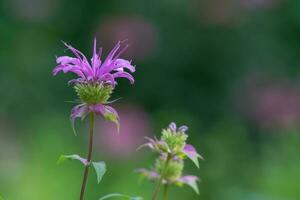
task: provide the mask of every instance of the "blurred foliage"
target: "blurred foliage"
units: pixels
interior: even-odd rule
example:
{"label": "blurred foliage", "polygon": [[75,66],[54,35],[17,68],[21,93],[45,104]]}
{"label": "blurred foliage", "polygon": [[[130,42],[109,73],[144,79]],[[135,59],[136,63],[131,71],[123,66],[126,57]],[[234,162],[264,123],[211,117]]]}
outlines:
{"label": "blurred foliage", "polygon": [[[85,1],[57,0],[2,0],[0,4],[0,66],[0,92],[1,96],[0,113],[0,193],[6,200],[21,199],[27,200],[76,199],[78,195],[83,167],[71,162],[61,166],[56,165],[58,155],[78,153],[83,156],[86,150],[85,122],[79,128],[80,132],[78,137],[73,137],[68,118],[72,104],[64,101],[72,101],[75,97],[74,91],[66,83],[72,75],[52,77],[51,71],[55,65],[55,56],[65,54],[61,40],[68,42],[90,56],[93,36],[106,45],[111,40],[122,40],[127,38],[102,38],[103,33],[108,32],[104,25],[116,19],[124,19],[117,32],[123,35],[122,28],[127,28],[126,20],[140,19],[130,23],[132,39],[140,37],[144,45],[138,48],[153,48],[151,55],[137,57],[130,55],[137,67],[135,86],[131,87],[122,80],[118,85],[115,97],[123,97],[117,104],[129,103],[140,105],[149,113],[156,134],[172,120],[190,127],[188,134],[192,143],[205,158],[199,171],[190,167],[186,170],[201,177],[200,196],[195,196],[189,187],[179,191],[172,188],[170,199],[182,199],[233,200],[237,199],[252,200],[299,200],[300,158],[299,158],[300,146],[299,125],[272,129],[266,128],[256,121],[248,117],[247,111],[237,109],[240,97],[247,96],[248,92],[243,86],[244,81],[252,74],[260,74],[265,80],[271,77],[275,84],[285,81],[292,82],[298,88],[300,64],[300,4],[298,0],[274,0],[262,1],[248,0],[229,1],[226,5],[220,0],[185,0],[120,1],[116,0],[104,1],[89,0]],[[106,156],[106,152],[99,150],[94,159],[106,160],[108,170],[101,183],[97,186],[95,176],[90,176],[86,199],[97,199],[105,194],[117,192],[149,198],[154,186],[150,183],[144,182],[138,183],[138,176],[132,171],[146,164],[151,165],[150,154],[134,154],[127,162]],[[137,24],[144,21],[153,26],[154,33],[140,32]],[[296,112],[296,125],[299,121],[298,106],[289,112]],[[146,41],[156,41],[156,45],[150,46]]]}

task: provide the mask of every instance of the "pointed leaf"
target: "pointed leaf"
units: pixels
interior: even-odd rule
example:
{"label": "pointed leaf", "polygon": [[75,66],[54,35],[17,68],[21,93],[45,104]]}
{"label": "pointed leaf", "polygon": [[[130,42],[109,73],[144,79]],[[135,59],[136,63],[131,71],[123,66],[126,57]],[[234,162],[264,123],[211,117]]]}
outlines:
{"label": "pointed leaf", "polygon": [[199,191],[198,186],[196,182],[191,182],[189,183],[185,183],[189,186],[199,195]]}
{"label": "pointed leaf", "polygon": [[199,167],[199,163],[198,158],[202,159],[203,161],[203,157],[197,153],[196,149],[191,145],[190,144],[186,144],[183,150],[183,152],[187,157],[193,161],[193,162],[197,167],[198,169]]}
{"label": "pointed leaf", "polygon": [[179,179],[179,182],[185,184],[189,186],[198,194],[199,194],[198,184],[197,186],[198,177],[190,175],[186,176],[184,176]]}
{"label": "pointed leaf", "polygon": [[101,161],[99,162],[92,162],[92,164],[95,170],[97,177],[97,183],[99,184],[101,181],[103,177],[106,172],[107,171],[105,162]]}
{"label": "pointed leaf", "polygon": [[199,165],[198,157],[194,156],[196,157],[188,156],[196,166],[197,168],[201,167]]}
{"label": "pointed leaf", "polygon": [[130,196],[117,193],[111,193],[113,194],[109,194],[104,196],[99,199],[99,200],[103,200],[115,197],[121,197],[122,199],[129,200],[143,200],[143,198],[141,197],[130,197]]}
{"label": "pointed leaf", "polygon": [[85,166],[89,164],[88,163],[87,160],[83,158],[76,154],[72,154],[74,155],[61,155],[58,160],[57,163],[57,164],[61,164],[63,162],[67,160],[77,160],[84,164]]}

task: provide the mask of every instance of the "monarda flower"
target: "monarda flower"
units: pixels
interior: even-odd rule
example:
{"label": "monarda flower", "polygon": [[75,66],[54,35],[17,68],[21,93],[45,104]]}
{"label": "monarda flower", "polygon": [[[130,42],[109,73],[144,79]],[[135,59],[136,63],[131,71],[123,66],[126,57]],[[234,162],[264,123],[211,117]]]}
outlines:
{"label": "monarda flower", "polygon": [[90,63],[87,59],[84,54],[73,47],[65,43],[64,44],[74,55],[74,57],[64,56],[57,57],[56,61],[58,65],[53,69],[53,76],[60,72],[68,73],[70,72],[76,74],[78,78],[69,81],[69,84],[73,85],[79,99],[81,102],[72,109],[70,117],[73,129],[75,134],[74,123],[76,118],[84,119],[88,114],[92,112],[96,114],[101,115],[107,120],[114,122],[119,130],[119,118],[115,109],[108,105],[110,97],[117,83],[116,78],[127,78],[133,85],[134,79],[130,73],[135,72],[135,68],[130,61],[120,58],[121,54],[127,49],[128,45],[122,48],[121,47],[122,42],[119,41],[111,51],[103,62],[101,60],[102,48],[97,49],[96,43],[96,39],[94,39],[93,54]]}

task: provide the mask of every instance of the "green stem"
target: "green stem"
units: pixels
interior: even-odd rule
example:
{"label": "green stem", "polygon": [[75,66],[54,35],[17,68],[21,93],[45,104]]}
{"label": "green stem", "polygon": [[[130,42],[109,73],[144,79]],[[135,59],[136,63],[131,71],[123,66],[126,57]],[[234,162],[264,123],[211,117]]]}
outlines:
{"label": "green stem", "polygon": [[169,186],[167,183],[164,187],[163,200],[168,200],[168,196]]}
{"label": "green stem", "polygon": [[90,129],[89,142],[89,146],[87,158],[87,163],[88,163],[85,167],[83,178],[83,180],[81,188],[80,196],[80,200],[84,200],[84,195],[87,182],[88,175],[89,171],[90,163],[92,158],[93,144],[94,127],[95,119],[95,115],[92,111],[91,116]]}
{"label": "green stem", "polygon": [[161,184],[162,184],[165,173],[166,170],[170,160],[171,160],[172,157],[170,153],[169,155],[168,153],[165,165],[163,171],[162,171],[158,182],[153,194],[152,199],[152,200],[156,200],[158,196],[160,190]]}

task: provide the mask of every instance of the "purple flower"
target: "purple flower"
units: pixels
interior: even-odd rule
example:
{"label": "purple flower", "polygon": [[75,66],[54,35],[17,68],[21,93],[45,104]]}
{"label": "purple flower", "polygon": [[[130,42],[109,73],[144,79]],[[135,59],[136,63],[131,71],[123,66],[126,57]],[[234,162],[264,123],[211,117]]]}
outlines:
{"label": "purple flower", "polygon": [[184,125],[180,126],[177,130],[177,126],[176,123],[172,122],[171,122],[169,126],[169,129],[173,132],[178,132],[176,131],[184,133],[188,130],[188,127]]}
{"label": "purple flower", "polygon": [[80,51],[65,43],[64,44],[74,55],[74,57],[64,56],[57,57],[56,61],[58,65],[53,69],[53,76],[60,72],[68,73],[71,72],[77,75],[78,78],[70,80],[69,83],[73,84],[81,103],[73,108],[70,116],[73,130],[75,134],[74,123],[76,118],[84,119],[88,114],[92,112],[99,115],[103,115],[105,119],[114,122],[117,126],[119,131],[119,117],[116,110],[112,107],[107,105],[111,94],[117,83],[115,78],[127,78],[133,85],[134,79],[130,73],[135,72],[135,67],[130,63],[132,62],[118,57],[128,48],[128,45],[121,49],[120,48],[122,42],[119,41],[111,51],[103,62],[101,61],[102,47],[97,50],[96,43],[96,38],[94,41],[93,55],[89,63],[87,59]]}
{"label": "purple flower", "polygon": [[76,57],[63,56],[57,57],[56,61],[58,65],[53,69],[53,75],[55,75],[62,70],[65,73],[71,72],[76,74],[79,78],[71,80],[70,83],[85,83],[89,82],[96,83],[106,83],[111,85],[114,87],[117,82],[114,80],[117,78],[127,78],[133,85],[134,79],[131,74],[125,71],[126,69],[131,73],[135,72],[135,67],[131,63],[131,61],[119,58],[124,51],[128,48],[128,44],[120,50],[121,44],[120,40],[111,51],[103,62],[101,60],[102,48],[99,49],[97,53],[96,39],[94,39],[93,55],[90,64],[84,54],[79,51],[73,47],[65,43],[64,44],[74,55]]}
{"label": "purple flower", "polygon": [[71,111],[70,119],[71,121],[72,128],[74,132],[75,136],[76,134],[76,133],[74,125],[76,118],[81,118],[82,120],[91,112],[92,112],[98,115],[102,115],[106,120],[111,121],[117,125],[118,132],[119,130],[119,117],[117,112],[113,107],[106,105],[101,104],[101,103],[93,105],[89,105],[85,103],[81,103],[83,104],[76,105]]}

